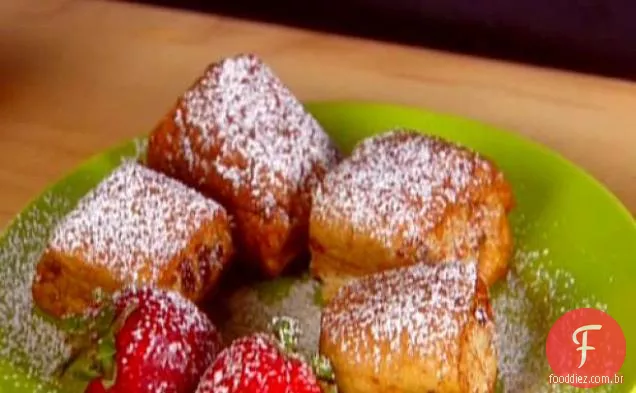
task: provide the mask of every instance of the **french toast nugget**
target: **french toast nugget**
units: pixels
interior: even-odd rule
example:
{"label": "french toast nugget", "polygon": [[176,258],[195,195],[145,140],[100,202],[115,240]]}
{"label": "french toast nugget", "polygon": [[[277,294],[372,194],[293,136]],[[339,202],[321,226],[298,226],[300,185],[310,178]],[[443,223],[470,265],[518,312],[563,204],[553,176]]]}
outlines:
{"label": "french toast nugget", "polygon": [[99,300],[99,294],[109,294],[125,287],[143,285],[178,291],[190,300],[197,302],[211,290],[233,254],[229,217],[223,207],[194,190],[177,181],[134,162],[126,162],[117,168],[79,201],[75,208],[57,225],[37,266],[32,291],[35,303],[40,309],[56,317],[82,314]]}
{"label": "french toast nugget", "polygon": [[421,261],[433,264],[448,260],[478,260],[480,276],[488,286],[505,276],[513,244],[507,215],[514,205],[512,191],[502,174],[491,161],[468,149],[436,137],[425,135],[415,131],[399,129],[387,132],[364,140],[354,147],[352,154],[327,174],[315,191],[310,220],[311,272],[323,282],[323,295],[326,301],[337,292],[339,287],[352,278]]}
{"label": "french toast nugget", "polygon": [[339,153],[319,124],[265,64],[254,55],[238,55],[210,65],[202,76],[178,100],[175,106],[153,131],[149,139],[147,161],[149,166],[195,187],[227,208],[235,223],[234,238],[239,259],[255,267],[267,277],[274,277],[280,274],[289,263],[301,254],[307,254],[308,224],[312,190],[325,174],[338,161]]}
{"label": "french toast nugget", "polygon": [[494,393],[498,373],[494,318],[489,301],[488,289],[477,274],[476,264],[455,261],[436,265],[422,263],[371,274],[345,284],[324,309],[321,319],[320,350],[332,363],[339,392],[345,393],[424,392],[449,393]]}

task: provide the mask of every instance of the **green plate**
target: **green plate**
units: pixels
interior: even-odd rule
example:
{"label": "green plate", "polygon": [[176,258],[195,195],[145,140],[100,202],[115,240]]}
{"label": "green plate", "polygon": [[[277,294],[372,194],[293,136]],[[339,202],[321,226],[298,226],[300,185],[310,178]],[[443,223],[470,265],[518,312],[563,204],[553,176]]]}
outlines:
{"label": "green plate", "polygon": [[[628,344],[627,357],[621,372],[624,376],[623,384],[603,387],[607,391],[636,393],[636,346],[630,344],[636,341],[636,311],[631,301],[636,298],[636,225],[631,215],[612,194],[580,169],[548,150],[513,134],[471,121],[409,108],[363,103],[314,103],[307,106],[342,148],[346,150],[362,138],[395,127],[410,127],[464,144],[494,159],[512,184],[517,198],[517,206],[511,217],[517,249],[513,263],[515,272],[506,283],[494,288],[493,295],[496,311],[500,312],[505,334],[502,343],[508,356],[502,363],[502,391],[511,392],[526,390],[532,392],[550,391],[547,382],[544,346],[547,329],[563,312],[576,307],[598,307],[610,313],[623,328]],[[65,348],[60,343],[61,333],[32,311],[29,285],[34,265],[52,226],[76,201],[125,158],[134,156],[144,149],[141,138],[94,157],[34,200],[10,225],[0,241],[0,276],[4,279],[0,293],[0,392],[54,391],[53,386],[44,382],[32,366],[51,370],[65,354]],[[289,297],[300,298],[293,291],[302,287],[302,280],[288,279],[277,288],[278,297],[259,297],[263,302],[259,307],[275,312],[282,303],[300,315],[305,307],[315,307],[311,300],[290,302]],[[230,295],[232,304],[239,304],[241,296],[250,297],[249,289]]]}

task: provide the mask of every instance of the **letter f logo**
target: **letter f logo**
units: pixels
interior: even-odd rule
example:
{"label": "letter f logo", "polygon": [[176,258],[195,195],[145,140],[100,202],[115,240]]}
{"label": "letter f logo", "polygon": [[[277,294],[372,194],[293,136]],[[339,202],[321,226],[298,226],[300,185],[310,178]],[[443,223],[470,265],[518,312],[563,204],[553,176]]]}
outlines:
{"label": "letter f logo", "polygon": [[[579,328],[575,330],[572,336],[572,339],[575,344],[580,345],[576,350],[581,352],[581,362],[578,368],[580,368],[585,364],[586,360],[587,350],[594,350],[597,348],[587,345],[588,341],[588,331],[593,330],[600,330],[602,327],[602,325],[587,325]],[[578,341],[577,335],[582,332],[582,343]]]}

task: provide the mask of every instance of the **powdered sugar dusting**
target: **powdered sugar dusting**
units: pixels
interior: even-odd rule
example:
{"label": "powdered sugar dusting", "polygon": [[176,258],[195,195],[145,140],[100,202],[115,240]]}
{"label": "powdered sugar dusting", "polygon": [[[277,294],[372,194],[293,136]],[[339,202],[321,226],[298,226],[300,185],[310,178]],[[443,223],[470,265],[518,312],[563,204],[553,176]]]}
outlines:
{"label": "powdered sugar dusting", "polygon": [[[327,222],[349,222],[352,227],[363,231],[389,247],[395,245],[396,237],[401,237],[406,244],[418,245],[423,248],[423,233],[437,225],[443,216],[448,205],[470,201],[471,190],[480,188],[498,175],[491,163],[477,154],[437,138],[408,130],[395,130],[366,139],[355,147],[352,154],[327,175],[323,183],[316,189],[312,211],[312,218]],[[488,175],[475,176],[477,170]]]}
{"label": "powdered sugar dusting", "polygon": [[281,357],[277,346],[273,344],[272,338],[264,334],[256,334],[252,336],[240,338],[233,342],[231,346],[222,351],[212,367],[206,371],[197,390],[198,393],[207,393],[238,392],[242,380],[257,379],[257,386],[264,386],[266,380],[273,385],[269,386],[281,386],[286,383],[289,385],[289,374],[279,372],[281,367],[277,370],[272,370],[268,373],[262,373],[263,365],[273,365],[280,362]]}
{"label": "powdered sugar dusting", "polygon": [[244,287],[229,295],[227,302],[230,314],[220,327],[226,340],[231,340],[254,333],[266,331],[273,318],[283,316],[296,319],[299,323],[301,331],[299,335],[298,350],[305,355],[309,356],[317,351],[320,329],[320,322],[321,308],[315,302],[316,291],[319,285],[316,281],[309,279],[300,279],[293,283],[287,296],[276,302],[270,303],[262,301],[257,290],[250,287]]}
{"label": "powdered sugar dusting", "polygon": [[506,287],[501,294],[493,295],[493,308],[497,316],[496,323],[499,360],[499,377],[503,393],[516,393],[535,392],[546,385],[546,380],[542,378],[548,369],[543,357],[546,327],[542,325],[546,323],[544,315],[536,310],[532,302],[527,296],[524,284],[515,274],[510,273],[507,278]]}
{"label": "powdered sugar dusting", "polygon": [[[96,265],[105,267],[121,281],[136,282],[139,276],[154,282],[166,264],[187,245],[192,236],[206,220],[211,220],[226,212],[220,205],[175,180],[133,162],[125,162],[108,176],[95,188],[82,198],[75,209],[64,218],[56,228],[51,239],[50,248],[58,252],[79,255],[85,260]],[[141,271],[150,268],[150,273]]]}
{"label": "powdered sugar dusting", "polygon": [[[552,268],[549,249],[528,250],[520,248],[516,252],[505,284],[495,289],[492,294],[492,303],[496,316],[497,339],[499,358],[499,384],[501,393],[542,393],[579,391],[567,385],[549,385],[548,380],[551,371],[545,359],[545,344],[550,327],[562,314],[572,309],[584,307],[592,307],[607,311],[607,305],[600,302],[595,297],[583,296],[577,291],[575,278],[568,271]],[[596,388],[601,392],[611,391],[611,385]],[[581,299],[576,302],[572,299]]]}
{"label": "powdered sugar dusting", "polygon": [[248,391],[270,391],[293,392],[320,393],[320,389],[315,376],[306,362],[291,362],[269,335],[259,333],[245,337],[239,338],[221,352],[211,368],[207,370],[198,388],[196,393],[224,393]]}
{"label": "powdered sugar dusting", "polygon": [[[137,303],[140,311],[132,315],[126,323],[132,325],[134,330],[122,329],[118,334],[118,350],[123,350],[122,373],[126,373],[129,367],[139,367],[139,362],[131,360],[141,356],[146,365],[147,369],[159,370],[163,373],[175,371],[189,376],[195,380],[199,378],[205,370],[213,361],[221,346],[220,335],[207,316],[192,303],[176,291],[163,291],[151,288],[131,289],[115,295],[116,302],[123,304]],[[161,383],[167,384],[166,379],[158,375],[149,383],[154,384],[151,390],[161,391]],[[167,385],[163,389],[170,392],[174,387]],[[126,343],[124,348],[120,348],[120,343]]]}
{"label": "powdered sugar dusting", "polygon": [[[46,383],[40,383],[33,381],[25,381],[24,376],[20,374],[3,371],[0,375],[0,385],[5,386],[11,386],[18,390],[22,389],[22,391],[28,391],[31,393],[57,393],[52,387],[52,386]],[[2,359],[0,357],[0,368],[2,368],[4,362],[8,362],[8,360]]]}
{"label": "powdered sugar dusting", "polygon": [[275,386],[289,385],[289,374],[279,372],[281,367],[276,370],[265,370],[270,372],[264,374],[263,369],[265,365],[270,365],[283,362],[277,361],[281,358],[277,346],[273,344],[271,338],[264,334],[255,334],[255,335],[238,339],[229,347],[222,351],[215,363],[206,371],[196,393],[208,393],[237,392],[242,381],[256,379],[256,386],[264,386],[266,381]]}
{"label": "powdered sugar dusting", "polygon": [[[392,270],[362,278],[342,288],[333,300],[323,311],[322,327],[331,343],[339,345],[342,352],[355,354],[354,361],[372,364],[378,369],[397,352],[407,352],[418,356],[439,358],[442,364],[449,364],[443,360],[446,354],[458,352],[457,338],[468,318],[475,292],[477,271],[475,263],[450,262],[431,266],[422,264]],[[376,343],[388,346],[388,350],[381,354]],[[407,336],[405,348],[403,338]]]}
{"label": "powdered sugar dusting", "polygon": [[174,121],[181,131],[181,149],[191,172],[196,169],[206,177],[212,170],[232,187],[235,195],[247,194],[256,208],[269,212],[276,205],[288,206],[292,197],[316,181],[316,171],[324,172],[335,162],[337,153],[329,138],[314,118],[306,112],[303,106],[264,63],[253,55],[241,55],[221,61],[211,66],[197,84],[184,94],[175,115]]}
{"label": "powdered sugar dusting", "polygon": [[54,372],[70,354],[70,349],[66,342],[66,336],[47,321],[33,312],[33,302],[31,285],[35,272],[36,263],[42,251],[51,228],[59,218],[69,207],[68,201],[58,189],[58,194],[50,192],[44,194],[40,200],[39,204],[24,211],[5,235],[0,247],[0,274],[2,281],[0,288],[0,358],[10,358],[14,364],[24,368],[29,375],[49,381]]}

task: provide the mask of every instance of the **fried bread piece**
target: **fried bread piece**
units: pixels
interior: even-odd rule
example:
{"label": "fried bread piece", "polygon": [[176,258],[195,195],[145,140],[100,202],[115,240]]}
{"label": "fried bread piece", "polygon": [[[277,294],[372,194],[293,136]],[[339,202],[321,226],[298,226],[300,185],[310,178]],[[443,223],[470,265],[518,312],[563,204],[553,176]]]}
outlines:
{"label": "fried bread piece", "polygon": [[133,162],[127,162],[116,169],[80,200],[76,207],[57,225],[38,265],[32,289],[35,302],[42,310],[56,317],[80,314],[95,304],[95,292],[111,293],[124,287],[144,284],[178,291],[191,300],[198,301],[213,288],[224,266],[229,262],[233,252],[229,219],[223,207],[192,189],[166,176]]}
{"label": "fried bread piece", "polygon": [[198,189],[222,203],[233,217],[235,224],[234,238],[240,259],[247,261],[267,276],[276,277],[296,256],[307,252],[308,221],[312,188],[337,161],[338,153],[327,134],[266,64],[253,55],[239,55],[210,65],[205,72],[185,93],[154,131],[149,139],[148,158],[149,165]]}
{"label": "fried bread piece", "polygon": [[495,331],[492,311],[488,298],[488,289],[478,276],[475,263],[450,262],[436,265],[418,264],[377,273],[350,282],[342,288],[323,311],[321,323],[320,351],[332,361],[339,393],[377,393],[392,392],[415,393],[429,392],[444,393],[494,393],[497,376],[497,353],[494,338]]}
{"label": "fried bread piece", "polygon": [[491,161],[465,148],[441,139],[410,130],[395,130],[366,139],[356,146],[351,155],[330,172],[315,192],[310,221],[311,270],[323,283],[323,295],[328,300],[341,285],[351,278],[421,261],[434,264],[446,260],[479,260],[479,274],[489,286],[505,275],[512,250],[512,241],[507,215],[513,205],[512,191],[502,174]]}

